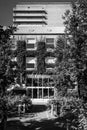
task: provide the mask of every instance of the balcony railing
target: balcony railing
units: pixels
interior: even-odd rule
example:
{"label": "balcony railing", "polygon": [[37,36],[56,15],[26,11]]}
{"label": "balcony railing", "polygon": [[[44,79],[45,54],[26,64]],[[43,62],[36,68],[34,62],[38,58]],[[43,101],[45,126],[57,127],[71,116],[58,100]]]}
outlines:
{"label": "balcony railing", "polygon": [[36,8],[38,9],[28,9],[30,10],[26,9],[22,10],[24,9],[14,9],[13,12],[16,13],[43,13],[47,14],[48,13],[44,10],[40,9]]}

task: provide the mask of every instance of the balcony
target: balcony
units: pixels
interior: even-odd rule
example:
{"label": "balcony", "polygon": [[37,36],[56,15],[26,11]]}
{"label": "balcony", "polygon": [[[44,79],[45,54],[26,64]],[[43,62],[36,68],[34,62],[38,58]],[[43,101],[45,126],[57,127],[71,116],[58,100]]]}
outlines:
{"label": "balcony", "polygon": [[18,18],[17,19],[13,19],[13,22],[42,22],[46,20],[43,19],[26,19],[28,18],[25,19],[21,18],[23,19]]}
{"label": "balcony", "polygon": [[13,9],[13,12],[16,13],[43,13],[47,14],[47,13],[44,9],[34,8],[29,8],[31,9],[23,8],[25,9],[21,8],[23,9]]}
{"label": "balcony", "polygon": [[31,21],[27,20],[29,21],[13,21],[14,24],[29,24],[34,25],[32,24],[38,25],[36,24],[41,25],[43,24],[47,25],[46,21],[42,20],[36,21]]}
{"label": "balcony", "polygon": [[24,13],[14,13],[13,16],[15,18],[42,18],[43,17],[47,19],[46,14],[42,13],[44,14],[36,14]]}

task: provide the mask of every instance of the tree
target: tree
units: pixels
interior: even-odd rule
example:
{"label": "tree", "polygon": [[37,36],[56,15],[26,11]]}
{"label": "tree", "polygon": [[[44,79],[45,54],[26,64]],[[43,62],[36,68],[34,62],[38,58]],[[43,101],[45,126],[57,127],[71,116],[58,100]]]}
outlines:
{"label": "tree", "polygon": [[13,35],[13,33],[16,28],[12,27],[6,27],[0,26],[0,110],[2,111],[1,115],[2,114],[1,122],[2,130],[4,130],[6,126],[7,116],[7,97],[6,99],[7,93],[7,87],[8,89],[10,82],[11,84],[11,78],[9,76],[10,62],[11,62],[12,54],[11,48],[12,44],[11,39],[11,35]]}
{"label": "tree", "polygon": [[78,86],[79,97],[85,97],[85,96],[87,92],[87,80],[86,82],[87,76],[87,1],[85,0],[78,0],[78,1],[72,4],[72,11],[70,12],[71,11],[66,11],[66,12],[63,18],[64,18],[65,22],[64,23],[66,28],[65,32],[66,32],[67,39],[69,40],[71,53],[71,57],[73,60],[74,65],[76,69],[76,74]]}
{"label": "tree", "polygon": [[42,41],[38,41],[37,45],[38,43],[37,50],[37,70],[38,74],[44,74],[46,71],[45,64],[45,60],[46,50],[45,43],[42,39]]}
{"label": "tree", "polygon": [[54,79],[55,83],[58,93],[59,95],[59,93],[63,95],[61,96],[65,96],[67,93],[67,89],[70,88],[74,88],[75,76],[75,69],[73,63],[73,62],[70,55],[71,55],[70,50],[70,46],[71,45],[67,44],[67,39],[66,41],[65,36],[60,36],[57,40],[55,51],[55,57],[57,58],[55,68],[55,77]]}
{"label": "tree", "polygon": [[18,68],[18,72],[20,76],[19,77],[20,81],[20,85],[22,85],[23,77],[24,74],[25,76],[25,64],[26,60],[25,62],[26,57],[25,59],[26,51],[26,42],[24,41],[18,41],[17,44],[17,60]]}

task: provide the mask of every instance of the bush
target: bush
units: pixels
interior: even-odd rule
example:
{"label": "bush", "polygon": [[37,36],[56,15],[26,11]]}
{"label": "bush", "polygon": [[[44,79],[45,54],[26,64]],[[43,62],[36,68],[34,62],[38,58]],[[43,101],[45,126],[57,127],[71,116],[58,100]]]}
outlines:
{"label": "bush", "polygon": [[17,115],[18,117],[18,105],[21,104],[21,105],[25,103],[25,110],[27,111],[31,108],[32,104],[32,103],[29,97],[27,96],[13,95],[8,95],[8,96],[1,98],[0,99],[0,116],[2,114],[2,110],[5,109],[6,109],[8,117],[9,116],[16,116]]}
{"label": "bush", "polygon": [[[68,97],[60,97],[56,100],[52,100],[49,102],[49,106],[51,103],[54,104],[54,109],[58,115],[58,119],[60,124],[62,124],[62,127],[68,127],[69,130],[75,130],[73,129],[83,130],[87,130],[87,125],[86,110],[86,104],[84,104],[83,100],[80,99],[72,96],[70,98],[70,96]],[[57,109],[55,109],[55,104],[56,106]]]}

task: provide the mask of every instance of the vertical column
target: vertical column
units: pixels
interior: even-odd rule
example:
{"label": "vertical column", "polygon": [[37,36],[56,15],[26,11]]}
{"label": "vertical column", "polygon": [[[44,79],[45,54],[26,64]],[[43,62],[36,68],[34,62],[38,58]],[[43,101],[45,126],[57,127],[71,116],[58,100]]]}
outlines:
{"label": "vertical column", "polygon": [[32,87],[31,85],[32,89],[32,99],[33,97],[33,75],[32,78]]}
{"label": "vertical column", "polygon": [[33,75],[32,77],[32,88],[33,86]]}
{"label": "vertical column", "polygon": [[38,83],[37,92],[37,98],[39,98],[39,77],[37,77],[38,82],[37,80]]}
{"label": "vertical column", "polygon": [[39,88],[37,88],[37,98],[39,98]]}
{"label": "vertical column", "polygon": [[48,99],[49,97],[49,76],[48,78]]}
{"label": "vertical column", "polygon": [[44,86],[43,81],[43,76],[42,79],[42,99],[43,97],[43,84]]}
{"label": "vertical column", "polygon": [[48,88],[49,86],[49,77],[48,79]]}
{"label": "vertical column", "polygon": [[32,89],[32,99],[33,97],[33,87]]}
{"label": "vertical column", "polygon": [[38,88],[39,86],[39,77],[37,78],[38,82],[37,80],[38,84]]}
{"label": "vertical column", "polygon": [[42,88],[42,98],[44,98],[44,88]]}
{"label": "vertical column", "polygon": [[43,75],[42,78],[41,82],[42,80],[42,88],[43,86]]}
{"label": "vertical column", "polygon": [[48,89],[48,99],[49,97],[49,87]]}

